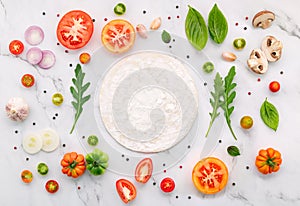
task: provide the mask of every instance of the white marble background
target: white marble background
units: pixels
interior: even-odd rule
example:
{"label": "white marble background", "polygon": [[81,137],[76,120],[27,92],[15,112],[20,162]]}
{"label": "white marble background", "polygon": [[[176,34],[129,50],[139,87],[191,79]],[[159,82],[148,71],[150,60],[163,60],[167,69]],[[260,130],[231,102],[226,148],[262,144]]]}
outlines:
{"label": "white marble background", "polygon": [[[232,64],[220,59],[222,51],[234,51],[231,44],[234,38],[241,37],[246,39],[247,45],[244,50],[237,52],[238,60],[233,63],[237,68],[237,98],[235,102],[235,110],[232,116],[232,123],[239,140],[235,142],[226,126],[222,131],[221,140],[209,154],[220,158],[227,164],[229,171],[229,181],[225,190],[216,195],[208,196],[202,195],[195,189],[191,180],[191,172],[194,165],[200,158],[201,149],[200,141],[196,141],[188,155],[174,167],[167,169],[166,173],[157,174],[145,185],[137,185],[138,196],[130,205],[161,205],[165,206],[198,205],[277,205],[300,205],[299,174],[299,149],[300,141],[298,129],[300,122],[300,86],[299,82],[300,74],[299,50],[300,44],[300,21],[299,10],[300,2],[296,0],[259,1],[247,0],[242,1],[234,0],[181,1],[171,0],[160,1],[156,0],[123,0],[127,7],[127,12],[123,17],[135,24],[142,23],[148,26],[155,17],[161,16],[163,21],[161,28],[184,37],[184,22],[187,11],[187,5],[192,5],[200,11],[206,19],[213,4],[217,3],[227,18],[229,25],[229,33],[223,45],[215,45],[210,39],[204,51],[215,64],[216,70],[225,75]],[[116,192],[114,183],[120,176],[109,172],[100,177],[93,177],[87,174],[75,180],[69,178],[61,173],[60,160],[65,152],[75,151],[85,153],[75,134],[69,135],[69,129],[72,124],[74,113],[70,103],[72,98],[69,91],[74,68],[82,51],[93,52],[101,46],[100,36],[102,27],[105,23],[104,18],[112,19],[116,17],[113,12],[113,6],[120,1],[54,0],[0,0],[0,66],[2,73],[0,77],[0,136],[1,140],[0,149],[1,174],[0,179],[0,206],[31,205],[58,206],[67,204],[79,206],[88,205],[123,205]],[[60,16],[72,9],[81,9],[87,11],[95,20],[95,31],[90,43],[83,50],[66,53],[64,48],[56,45],[57,41],[55,31]],[[57,61],[54,67],[46,71],[31,66],[22,58],[17,58],[9,54],[8,47],[9,42],[14,39],[23,39],[24,31],[30,25],[39,25],[44,29],[45,39],[39,47],[52,50],[56,55]],[[251,50],[259,46],[262,38],[270,33],[282,41],[284,46],[282,59],[270,65],[269,71],[264,76],[258,76],[249,71],[246,66],[246,60]],[[61,137],[61,146],[54,152],[29,155],[24,152],[21,146],[22,136],[29,131],[42,129],[46,127],[56,128]],[[264,176],[258,173],[253,162],[260,148],[266,148],[271,146],[281,151],[283,158],[282,167],[278,173],[268,176]],[[31,108],[31,114],[24,123],[14,123],[7,119],[4,109],[6,103],[11,96],[22,96],[27,100]],[[280,114],[280,124],[277,132],[272,131],[264,125],[259,116],[259,108],[266,96],[277,107]],[[276,15],[276,20],[271,28],[264,30],[251,28],[251,20],[254,14],[263,9],[272,10]],[[176,182],[176,189],[170,194],[163,194],[159,188],[160,179],[171,176]],[[31,73],[36,77],[37,83],[35,87],[25,90],[19,82],[23,73]],[[254,127],[246,132],[239,127],[239,120],[245,113],[254,117]],[[44,185],[48,179],[56,179],[60,184],[60,189],[55,195],[45,192]],[[24,168],[34,171],[34,181],[28,185],[23,184],[19,175]],[[58,108],[51,103],[51,95],[56,92],[62,92],[66,101]],[[37,164],[42,161],[47,163],[50,169],[48,176],[39,176],[35,170]],[[240,147],[242,155],[236,158],[230,157],[226,151],[227,146],[235,144]],[[282,87],[280,93],[272,94],[268,89],[268,83],[273,80],[278,80]],[[256,78],[262,78],[259,83]],[[239,25],[235,26],[236,21]]]}

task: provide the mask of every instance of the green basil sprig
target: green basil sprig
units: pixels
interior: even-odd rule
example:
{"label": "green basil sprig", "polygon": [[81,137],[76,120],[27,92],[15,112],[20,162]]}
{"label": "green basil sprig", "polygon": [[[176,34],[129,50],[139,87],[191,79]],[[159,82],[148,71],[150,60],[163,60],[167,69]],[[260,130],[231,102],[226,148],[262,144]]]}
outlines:
{"label": "green basil sprig", "polygon": [[279,114],[275,106],[271,103],[267,101],[267,97],[261,106],[260,111],[260,115],[263,121],[267,126],[275,131],[277,130],[279,123]]}
{"label": "green basil sprig", "polygon": [[192,45],[192,46],[198,50],[202,50],[205,46],[208,40],[208,29],[207,29],[205,21],[201,14],[195,9],[190,6],[189,5],[189,10],[187,16],[186,15],[185,28],[185,32],[188,40]]}
{"label": "green basil sprig", "polygon": [[239,156],[240,154],[239,148],[235,146],[229,146],[227,149],[228,154],[234,157],[235,156]]}
{"label": "green basil sprig", "polygon": [[216,44],[221,44],[225,39],[227,35],[228,31],[228,25],[227,21],[225,17],[221,11],[218,7],[216,3],[211,10],[208,17],[208,28],[210,36],[214,42],[218,43]]}

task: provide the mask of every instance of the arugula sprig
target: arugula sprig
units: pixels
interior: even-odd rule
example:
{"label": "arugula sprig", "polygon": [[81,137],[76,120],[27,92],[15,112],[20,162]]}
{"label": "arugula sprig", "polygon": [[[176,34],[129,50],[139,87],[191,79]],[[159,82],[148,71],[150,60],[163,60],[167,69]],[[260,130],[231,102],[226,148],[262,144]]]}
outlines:
{"label": "arugula sprig", "polygon": [[72,133],[75,128],[75,126],[83,110],[83,104],[89,100],[91,96],[92,95],[88,95],[84,97],[83,96],[84,92],[87,90],[90,85],[90,82],[87,83],[83,85],[83,81],[85,76],[85,73],[83,72],[80,64],[77,64],[77,65],[74,71],[75,71],[75,78],[72,78],[72,81],[75,87],[72,86],[70,87],[70,91],[75,101],[73,101],[71,102],[76,111],[74,121],[70,134],[72,134]]}
{"label": "arugula sprig", "polygon": [[222,97],[223,97],[225,90],[224,86],[224,82],[222,78],[219,73],[217,73],[214,80],[214,91],[211,92],[212,99],[211,97],[210,99],[210,103],[213,109],[213,111],[209,113],[209,114],[211,118],[208,129],[205,136],[207,137],[215,119],[219,116],[220,112],[219,114],[218,110],[222,103],[221,98]]}
{"label": "arugula sprig", "polygon": [[232,66],[227,75],[225,78],[225,92],[223,95],[223,102],[221,105],[221,106],[224,111],[225,118],[228,126],[232,135],[233,135],[234,139],[237,140],[231,125],[231,121],[230,117],[234,109],[234,106],[230,106],[230,104],[232,104],[234,99],[236,96],[236,91],[234,91],[234,89],[237,85],[237,84],[233,82],[233,80],[236,74],[235,70],[235,66]]}

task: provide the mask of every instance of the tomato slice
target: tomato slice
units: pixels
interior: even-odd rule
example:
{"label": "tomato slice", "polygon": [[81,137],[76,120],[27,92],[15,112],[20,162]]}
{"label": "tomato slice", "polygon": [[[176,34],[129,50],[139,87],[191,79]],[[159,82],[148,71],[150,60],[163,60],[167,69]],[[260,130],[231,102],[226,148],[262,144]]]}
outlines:
{"label": "tomato slice", "polygon": [[31,171],[27,170],[23,170],[21,174],[21,178],[24,183],[28,183],[32,182],[33,178],[33,175]]}
{"label": "tomato slice", "polygon": [[120,197],[124,203],[127,203],[133,200],[136,196],[136,189],[134,185],[128,180],[124,179],[118,179],[116,183],[116,188],[118,193]]}
{"label": "tomato slice", "polygon": [[14,40],[10,42],[9,46],[9,50],[12,54],[16,55],[20,55],[24,50],[24,44],[20,41],[18,40]]}
{"label": "tomato slice", "polygon": [[105,25],[102,31],[101,39],[104,46],[107,49],[111,52],[116,53],[120,53],[124,52],[128,50],[133,46],[135,39],[135,30],[132,24],[125,20],[121,19],[117,19],[109,22]]}
{"label": "tomato slice", "polygon": [[22,76],[21,81],[21,82],[23,86],[28,88],[33,86],[35,81],[34,77],[30,74],[26,74]]}
{"label": "tomato slice", "polygon": [[94,30],[93,20],[91,18],[88,14],[80,10],[72,10],[64,15],[59,22],[57,28],[57,37],[60,43],[64,46],[69,49],[78,49],[84,47],[89,41],[90,40]]}
{"label": "tomato slice", "polygon": [[173,179],[169,177],[167,177],[163,179],[160,184],[160,187],[162,191],[167,193],[172,192],[175,188],[175,183]]}
{"label": "tomato slice", "polygon": [[57,181],[53,180],[48,180],[45,185],[45,187],[47,191],[47,192],[52,193],[54,193],[58,191],[59,187],[59,185]]}
{"label": "tomato slice", "polygon": [[199,161],[195,166],[193,170],[192,177],[193,182],[196,188],[201,192],[205,194],[214,194],[220,191],[226,186],[228,179],[228,170],[226,166],[220,159],[213,157],[208,157]]}
{"label": "tomato slice", "polygon": [[135,177],[136,181],[142,183],[146,183],[150,178],[152,174],[153,170],[153,164],[151,159],[149,158],[144,158],[137,164],[135,172]]}

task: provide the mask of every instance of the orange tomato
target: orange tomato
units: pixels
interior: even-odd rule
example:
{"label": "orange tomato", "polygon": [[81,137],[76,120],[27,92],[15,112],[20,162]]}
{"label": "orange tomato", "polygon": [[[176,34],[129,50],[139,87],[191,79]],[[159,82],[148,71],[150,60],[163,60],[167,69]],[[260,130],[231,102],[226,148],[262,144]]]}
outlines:
{"label": "orange tomato", "polygon": [[33,178],[33,175],[31,171],[27,170],[23,170],[21,174],[21,178],[24,183],[28,183],[32,182]]}
{"label": "orange tomato", "polygon": [[208,157],[199,161],[194,167],[192,174],[192,180],[196,188],[201,192],[205,194],[214,194],[220,191],[226,186],[228,179],[228,170],[226,166],[220,159],[213,157]]}
{"label": "orange tomato", "polygon": [[281,153],[278,151],[272,148],[269,148],[265,150],[263,149],[260,150],[258,156],[256,157],[255,164],[259,172],[260,172],[263,174],[269,174],[273,172],[277,172],[280,168],[280,166],[282,162]]}
{"label": "orange tomato", "polygon": [[74,178],[76,178],[80,176],[84,173],[86,168],[85,163],[84,157],[82,154],[78,154],[75,152],[69,152],[71,153],[66,153],[61,161],[62,171],[65,174]]}

